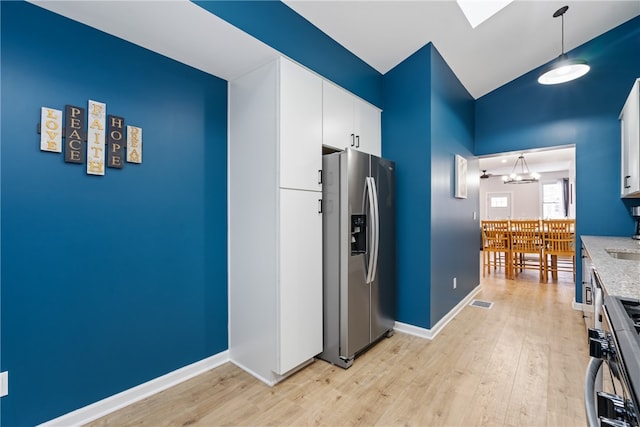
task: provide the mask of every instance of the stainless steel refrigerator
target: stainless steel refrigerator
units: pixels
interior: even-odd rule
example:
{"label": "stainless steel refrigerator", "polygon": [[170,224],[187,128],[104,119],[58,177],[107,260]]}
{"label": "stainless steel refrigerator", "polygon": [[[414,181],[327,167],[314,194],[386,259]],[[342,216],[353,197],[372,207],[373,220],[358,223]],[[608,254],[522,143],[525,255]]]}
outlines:
{"label": "stainless steel refrigerator", "polygon": [[355,357],[383,336],[392,334],[395,321],[396,289],[395,254],[395,219],[394,162],[351,149],[323,156],[323,286],[324,334],[323,351],[318,357],[344,368],[351,366]]}

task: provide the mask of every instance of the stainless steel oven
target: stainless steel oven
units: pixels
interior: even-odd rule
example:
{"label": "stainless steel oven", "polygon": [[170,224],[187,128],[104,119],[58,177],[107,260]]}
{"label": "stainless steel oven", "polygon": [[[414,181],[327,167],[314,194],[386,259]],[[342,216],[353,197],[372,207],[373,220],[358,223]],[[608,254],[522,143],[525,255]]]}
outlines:
{"label": "stainless steel oven", "polygon": [[640,310],[640,301],[612,296],[605,296],[603,300],[602,319],[602,328],[589,330],[590,360],[585,379],[585,405],[588,425],[592,427],[597,426],[639,426],[638,400],[640,388]]}

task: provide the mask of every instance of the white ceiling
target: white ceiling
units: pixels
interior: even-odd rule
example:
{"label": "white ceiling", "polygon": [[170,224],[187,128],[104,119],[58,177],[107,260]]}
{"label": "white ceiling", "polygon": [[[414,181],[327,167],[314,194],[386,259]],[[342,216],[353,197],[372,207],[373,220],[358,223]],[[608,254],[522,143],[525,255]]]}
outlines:
{"label": "white ceiling", "polygon": [[488,175],[496,176],[509,175],[512,171],[517,159],[521,153],[524,157],[530,171],[539,173],[574,170],[575,160],[575,147],[562,147],[546,149],[541,149],[504,153],[497,155],[487,156],[479,158],[479,169],[481,174],[484,169]]}
{"label": "white ceiling", "polygon": [[570,8],[564,16],[565,51],[569,51],[640,14],[640,0],[582,0],[576,1],[516,0],[473,30],[455,0],[384,1],[380,0],[355,1],[335,0],[284,0],[287,5],[375,69],[384,74],[427,43],[432,42],[459,79],[475,99],[560,56],[561,50],[561,18],[552,18],[553,13],[565,4]]}
{"label": "white ceiling", "polygon": [[[561,52],[561,18],[552,18],[553,11],[566,4],[570,6],[565,16],[565,52],[640,14],[640,0],[516,0],[473,30],[454,0],[416,0],[410,1],[390,0],[287,0],[286,4],[379,72],[385,73],[427,43],[432,42],[473,97],[477,98],[558,56]],[[102,1],[85,1],[31,0],[37,5],[134,43],[219,77],[229,80],[266,61],[278,52],[188,0]]]}
{"label": "white ceiling", "polygon": [[226,80],[231,80],[276,56],[278,52],[260,41],[247,34],[188,0],[124,0],[120,1],[108,0],[27,0],[32,3],[49,10],[133,43],[198,69]]}

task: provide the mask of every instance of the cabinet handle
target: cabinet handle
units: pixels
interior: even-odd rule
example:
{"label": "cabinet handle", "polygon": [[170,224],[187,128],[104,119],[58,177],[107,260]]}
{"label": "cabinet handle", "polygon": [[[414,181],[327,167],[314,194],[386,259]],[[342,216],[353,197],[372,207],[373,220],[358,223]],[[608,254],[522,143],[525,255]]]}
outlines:
{"label": "cabinet handle", "polygon": [[318,199],[318,213],[323,213],[322,204],[322,199]]}
{"label": "cabinet handle", "polygon": [[360,146],[360,136],[358,135],[356,135],[356,148],[359,148]]}
{"label": "cabinet handle", "polygon": [[628,183],[628,179],[632,176],[628,175],[624,177],[624,188],[626,189],[631,187]]}
{"label": "cabinet handle", "polygon": [[322,184],[323,183],[322,170],[318,170],[318,184]]}
{"label": "cabinet handle", "polygon": [[352,133],[351,136],[352,141],[351,142],[351,146],[354,147],[355,145],[355,134]]}

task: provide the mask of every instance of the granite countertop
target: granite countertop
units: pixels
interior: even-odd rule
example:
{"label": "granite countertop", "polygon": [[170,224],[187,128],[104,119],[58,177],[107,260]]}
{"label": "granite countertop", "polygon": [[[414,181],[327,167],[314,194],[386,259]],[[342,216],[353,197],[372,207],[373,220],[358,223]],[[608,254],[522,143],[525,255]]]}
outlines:
{"label": "granite countertop", "polygon": [[617,259],[610,256],[607,251],[615,250],[619,252],[636,253],[640,253],[640,240],[634,240],[629,237],[585,236],[581,236],[583,246],[587,251],[591,260],[601,279],[605,294],[640,299],[640,261],[633,260]]}

